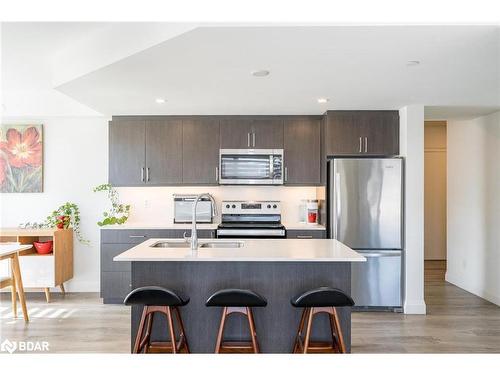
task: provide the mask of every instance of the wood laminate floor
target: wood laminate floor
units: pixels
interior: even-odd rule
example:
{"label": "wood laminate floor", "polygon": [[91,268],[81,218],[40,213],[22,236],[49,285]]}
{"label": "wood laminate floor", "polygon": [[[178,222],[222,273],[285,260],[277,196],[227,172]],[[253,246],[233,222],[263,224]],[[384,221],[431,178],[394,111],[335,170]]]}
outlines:
{"label": "wood laminate floor", "polygon": [[[444,281],[444,273],[443,264],[426,262],[425,296],[428,314],[424,316],[393,313],[363,312],[352,313],[352,353],[476,353],[487,352],[500,353],[500,307],[488,302]],[[31,321],[26,325],[21,318],[13,319],[10,304],[10,293],[0,293],[0,342],[7,338],[12,341],[49,341],[51,353],[62,353],[66,352],[129,353],[130,313],[128,307],[116,305],[102,305],[98,295],[93,293],[68,293],[66,297],[54,292],[52,303],[46,304],[43,293],[29,293],[28,298],[28,308]]]}

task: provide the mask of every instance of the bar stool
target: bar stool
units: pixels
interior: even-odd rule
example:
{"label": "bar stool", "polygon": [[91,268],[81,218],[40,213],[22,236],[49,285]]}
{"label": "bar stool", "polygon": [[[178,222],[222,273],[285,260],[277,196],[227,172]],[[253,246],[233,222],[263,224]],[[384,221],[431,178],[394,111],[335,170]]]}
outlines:
{"label": "bar stool", "polygon": [[[221,353],[221,351],[236,352],[247,352],[250,350],[254,353],[259,353],[259,348],[252,309],[254,307],[264,307],[268,305],[266,299],[251,290],[239,289],[224,289],[216,292],[206,300],[206,307],[223,307],[222,317],[218,332],[215,353]],[[228,315],[238,313],[246,316],[248,321],[251,341],[247,342],[227,342],[223,339],[225,323]]]}
{"label": "bar stool", "polygon": [[[151,349],[158,351],[165,351],[174,353],[179,353],[184,349],[186,353],[189,353],[189,348],[182,320],[179,309],[180,306],[184,306],[189,302],[189,298],[174,292],[168,289],[156,286],[148,286],[138,288],[132,291],[125,297],[124,305],[140,305],[144,306],[133,350],[133,353],[146,353]],[[155,313],[161,313],[166,316],[170,338],[170,341],[164,342],[151,342],[151,331]],[[172,316],[175,311],[179,332],[179,340],[177,343],[175,330]]]}
{"label": "bar stool", "polygon": [[[346,352],[345,344],[337,312],[336,307],[354,306],[354,302],[350,296],[338,289],[326,287],[319,288],[307,291],[291,299],[291,303],[294,307],[303,308],[302,314],[297,334],[293,348],[293,353],[307,353],[311,350],[330,351],[344,353]],[[310,342],[312,322],[315,315],[320,313],[325,313],[329,315],[330,326],[332,338],[332,344],[325,346],[318,342]],[[304,340],[302,337],[304,326],[307,323]]]}

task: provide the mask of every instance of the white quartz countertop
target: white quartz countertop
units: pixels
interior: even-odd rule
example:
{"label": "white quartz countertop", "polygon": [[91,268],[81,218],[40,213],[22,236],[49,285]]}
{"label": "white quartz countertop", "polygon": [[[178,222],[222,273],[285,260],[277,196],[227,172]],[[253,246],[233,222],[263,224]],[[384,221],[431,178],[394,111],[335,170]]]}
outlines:
{"label": "white quartz countertop", "polygon": [[[162,229],[191,229],[193,224],[187,223],[183,224],[171,223],[167,223],[127,223],[120,225],[110,225],[102,227],[101,229],[108,229],[112,230],[119,229],[129,230],[131,229],[141,230],[155,229],[153,230]],[[202,229],[213,230],[217,229],[218,221],[213,223],[197,223],[196,225],[197,229]]]}
{"label": "white quartz countertop", "polygon": [[333,239],[254,239],[234,240],[230,239],[204,240],[199,239],[199,244],[210,242],[238,242],[243,243],[243,247],[223,248],[200,248],[193,252],[188,248],[174,248],[150,247],[159,241],[178,242],[185,241],[180,239],[161,239],[150,239],[114,257],[114,261],[206,261],[235,261],[246,262],[251,261],[266,262],[364,262],[366,258],[342,243]]}
{"label": "white quartz countertop", "polygon": [[283,223],[283,224],[287,230],[326,230],[326,228],[324,225],[318,224],[296,223]]}
{"label": "white quartz countertop", "polygon": [[[109,230],[122,229],[127,230],[133,229],[137,230],[160,229],[191,229],[192,224],[159,223],[142,223],[127,223],[120,225],[110,225],[102,227],[101,229],[111,229]],[[289,230],[326,230],[325,226],[318,224],[294,223],[284,223],[285,228]],[[220,222],[215,222],[213,223],[197,223],[197,229],[215,230]]]}

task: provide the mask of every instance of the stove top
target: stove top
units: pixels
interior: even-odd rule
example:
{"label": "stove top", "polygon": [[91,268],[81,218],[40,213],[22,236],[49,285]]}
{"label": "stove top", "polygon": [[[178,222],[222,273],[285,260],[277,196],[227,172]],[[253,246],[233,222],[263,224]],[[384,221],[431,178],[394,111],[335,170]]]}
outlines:
{"label": "stove top", "polygon": [[249,238],[285,238],[285,228],[281,223],[281,206],[279,201],[222,201],[222,222],[218,225],[217,237]]}

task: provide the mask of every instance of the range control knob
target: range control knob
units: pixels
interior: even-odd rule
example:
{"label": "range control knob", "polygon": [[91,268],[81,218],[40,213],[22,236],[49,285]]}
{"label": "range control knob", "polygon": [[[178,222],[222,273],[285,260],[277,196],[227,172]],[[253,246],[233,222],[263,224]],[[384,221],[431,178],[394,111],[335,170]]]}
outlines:
{"label": "range control knob", "polygon": [[276,209],[277,207],[276,203],[275,205],[274,203],[273,208]]}
{"label": "range control knob", "polygon": [[230,208],[230,205],[228,204],[227,203],[225,207],[227,208]]}
{"label": "range control knob", "polygon": [[270,203],[269,205],[268,203],[267,208],[270,209],[271,207]]}
{"label": "range control knob", "polygon": [[235,209],[236,207],[235,203],[234,205],[233,203],[232,208]]}

